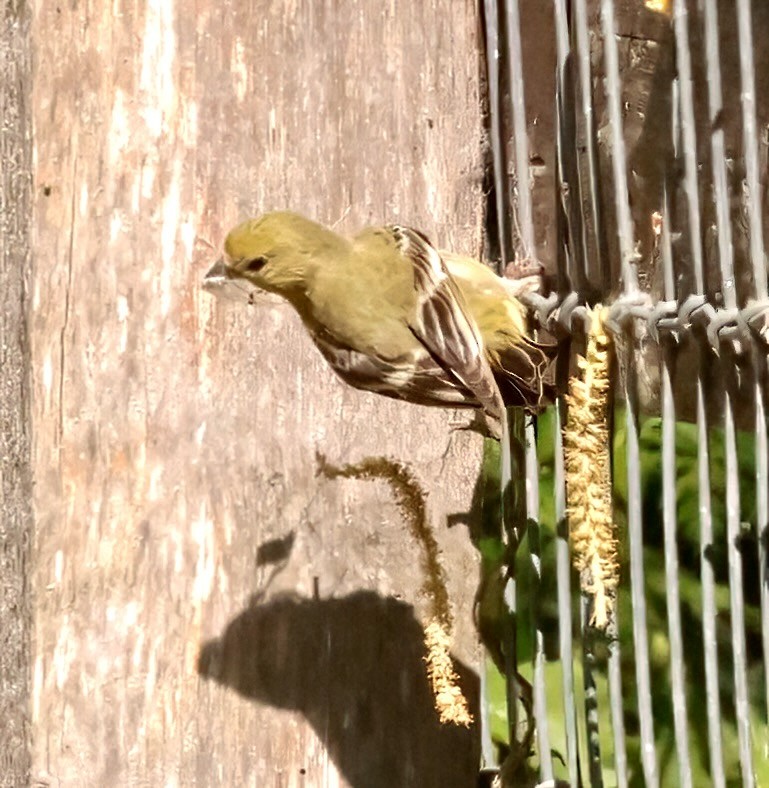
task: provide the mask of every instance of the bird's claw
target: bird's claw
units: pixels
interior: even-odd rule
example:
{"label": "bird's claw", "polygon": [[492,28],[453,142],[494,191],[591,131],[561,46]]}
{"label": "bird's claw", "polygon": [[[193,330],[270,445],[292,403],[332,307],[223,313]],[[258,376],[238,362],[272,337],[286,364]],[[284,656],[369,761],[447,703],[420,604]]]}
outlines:
{"label": "bird's claw", "polygon": [[452,433],[459,432],[471,432],[479,434],[485,438],[492,437],[499,439],[499,430],[489,422],[482,412],[478,410],[474,412],[473,416],[469,419],[454,419],[449,422],[449,428]]}

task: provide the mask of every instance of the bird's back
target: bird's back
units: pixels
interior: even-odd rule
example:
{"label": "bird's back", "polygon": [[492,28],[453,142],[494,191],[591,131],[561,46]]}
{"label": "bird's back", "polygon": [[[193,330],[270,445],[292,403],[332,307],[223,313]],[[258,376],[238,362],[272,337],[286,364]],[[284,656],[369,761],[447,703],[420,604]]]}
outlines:
{"label": "bird's back", "polygon": [[[315,319],[333,334],[336,340],[357,350],[391,360],[416,351],[420,345],[407,326],[416,308],[413,269],[409,262],[401,255],[384,229],[369,228],[353,239],[349,254],[340,255],[315,272],[311,286],[310,298]],[[344,301],[344,310],[339,307],[340,294]]]}

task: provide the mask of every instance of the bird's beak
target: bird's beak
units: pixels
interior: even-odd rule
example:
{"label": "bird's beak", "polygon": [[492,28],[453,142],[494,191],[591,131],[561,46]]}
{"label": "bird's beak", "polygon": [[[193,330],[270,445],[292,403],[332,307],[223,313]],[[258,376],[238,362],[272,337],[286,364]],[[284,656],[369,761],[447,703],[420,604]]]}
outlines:
{"label": "bird's beak", "polygon": [[227,300],[250,304],[279,304],[284,303],[283,299],[260,290],[247,279],[234,272],[224,259],[220,257],[208,271],[202,281],[202,287],[214,296]]}
{"label": "bird's beak", "polygon": [[213,295],[224,299],[247,303],[251,300],[249,296],[252,288],[247,281],[234,275],[232,269],[227,264],[224,259],[220,257],[208,271],[202,281],[202,287]]}
{"label": "bird's beak", "polygon": [[203,287],[206,289],[215,289],[221,285],[226,280],[232,279],[232,275],[228,267],[225,263],[223,258],[219,258],[207,272],[203,280]]}

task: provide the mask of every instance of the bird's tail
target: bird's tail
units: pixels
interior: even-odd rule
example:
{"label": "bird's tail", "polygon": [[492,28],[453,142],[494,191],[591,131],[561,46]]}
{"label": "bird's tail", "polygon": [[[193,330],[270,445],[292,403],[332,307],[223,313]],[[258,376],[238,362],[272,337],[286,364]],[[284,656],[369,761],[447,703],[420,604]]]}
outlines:
{"label": "bird's tail", "polygon": [[522,336],[515,344],[511,344],[498,354],[493,365],[496,380],[506,406],[523,406],[535,412],[553,403],[556,395],[555,374],[555,361],[557,353],[557,345],[540,343]]}

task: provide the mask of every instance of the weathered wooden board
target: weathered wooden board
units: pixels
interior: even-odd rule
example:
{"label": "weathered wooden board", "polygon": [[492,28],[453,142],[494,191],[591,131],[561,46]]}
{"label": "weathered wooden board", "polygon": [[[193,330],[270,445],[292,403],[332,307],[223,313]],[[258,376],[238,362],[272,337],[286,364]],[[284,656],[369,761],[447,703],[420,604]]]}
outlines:
{"label": "weathered wooden board", "polygon": [[30,360],[26,313],[28,305],[30,260],[29,241],[30,223],[32,139],[28,98],[31,85],[31,53],[29,43],[30,11],[23,2],[3,4],[0,10],[0,541],[0,743],[0,786],[15,786],[25,783],[30,767],[30,729],[28,709],[30,682],[30,646],[31,624],[29,566],[32,525],[31,489],[32,479],[29,415],[30,407]]}
{"label": "weathered wooden board", "polygon": [[[338,464],[381,453],[408,463],[429,493],[429,507],[456,611],[456,656],[470,667],[478,660],[470,612],[476,577],[475,556],[463,529],[446,530],[445,514],[468,508],[481,439],[447,432],[450,415],[354,392],[336,381],[288,308],[257,310],[215,302],[199,285],[232,223],[268,209],[289,207],[346,230],[395,219],[419,226],[442,245],[475,253],[481,246],[482,216],[478,30],[475,3],[316,1],[185,3],[164,0],[67,3],[43,0],[35,8],[35,275],[31,317],[36,534],[33,697],[33,778],[43,785],[466,785],[477,763],[477,731],[437,729],[424,683],[419,623],[425,611],[418,551],[385,483],[318,478],[315,451]],[[259,567],[259,546],[294,533],[286,562]]]}

